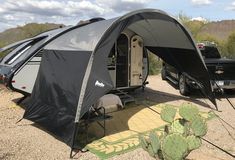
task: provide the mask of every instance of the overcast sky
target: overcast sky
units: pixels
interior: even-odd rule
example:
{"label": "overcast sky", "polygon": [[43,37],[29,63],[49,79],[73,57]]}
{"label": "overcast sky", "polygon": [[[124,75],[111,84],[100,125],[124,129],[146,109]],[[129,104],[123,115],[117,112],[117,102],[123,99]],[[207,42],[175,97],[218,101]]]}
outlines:
{"label": "overcast sky", "polygon": [[0,0],[0,32],[8,28],[16,27],[18,25],[23,25],[27,23],[34,22],[42,23],[46,22],[55,23],[62,23],[66,25],[75,24],[79,21],[83,19],[88,19],[94,17],[103,17],[107,19],[118,16],[133,10],[143,8],[154,8],[163,10],[167,12],[172,15],[177,15],[181,13],[185,14],[193,18],[202,17],[211,20],[215,21],[225,19],[235,19],[235,0],[66,0]]}

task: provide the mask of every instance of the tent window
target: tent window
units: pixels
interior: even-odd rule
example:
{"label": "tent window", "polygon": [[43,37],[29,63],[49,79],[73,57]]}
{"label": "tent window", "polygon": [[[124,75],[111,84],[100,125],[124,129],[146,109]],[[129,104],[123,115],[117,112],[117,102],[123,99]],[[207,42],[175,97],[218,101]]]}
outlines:
{"label": "tent window", "polygon": [[217,48],[215,47],[208,47],[206,46],[204,50],[201,50],[201,52],[203,56],[203,57],[208,58],[221,58],[220,54]]}

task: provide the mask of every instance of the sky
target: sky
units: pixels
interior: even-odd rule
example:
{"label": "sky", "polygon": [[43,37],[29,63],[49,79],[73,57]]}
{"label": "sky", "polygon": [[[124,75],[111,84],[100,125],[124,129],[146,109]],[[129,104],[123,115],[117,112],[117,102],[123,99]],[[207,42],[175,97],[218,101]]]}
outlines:
{"label": "sky", "polygon": [[164,11],[171,15],[176,17],[181,13],[188,16],[192,18],[206,19],[212,21],[217,21],[227,19],[235,19],[235,0],[0,0],[0,32],[5,30],[11,28],[33,22],[42,23],[48,22],[49,23],[56,23],[68,25],[72,25],[77,24],[80,20],[84,20],[96,17],[102,17],[106,19],[116,17],[137,9],[150,8],[159,9]]}

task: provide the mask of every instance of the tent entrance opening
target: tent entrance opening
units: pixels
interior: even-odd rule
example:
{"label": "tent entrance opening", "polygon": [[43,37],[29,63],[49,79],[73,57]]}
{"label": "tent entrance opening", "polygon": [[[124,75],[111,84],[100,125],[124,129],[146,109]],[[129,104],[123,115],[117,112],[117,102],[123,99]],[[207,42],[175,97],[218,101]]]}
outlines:
{"label": "tent entrance opening", "polygon": [[128,56],[129,51],[128,38],[126,35],[122,34],[121,34],[118,39],[117,42],[117,48],[116,71],[116,87],[128,87],[128,67],[129,63],[128,62],[129,56]]}
{"label": "tent entrance opening", "polygon": [[145,81],[147,76],[148,66],[147,54],[148,53],[144,54],[144,46],[142,37],[141,37],[130,31],[126,31],[126,32],[121,34],[115,43],[108,57],[108,67],[109,73],[113,82],[115,89],[124,89],[135,88],[139,87],[143,85],[143,81]]}

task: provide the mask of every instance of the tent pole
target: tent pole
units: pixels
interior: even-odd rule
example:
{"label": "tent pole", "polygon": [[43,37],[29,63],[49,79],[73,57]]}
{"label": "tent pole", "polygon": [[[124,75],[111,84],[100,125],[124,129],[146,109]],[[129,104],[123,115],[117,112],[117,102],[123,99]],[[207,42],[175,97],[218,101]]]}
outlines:
{"label": "tent pole", "polygon": [[79,122],[75,122],[75,128],[73,134],[72,142],[70,154],[70,158],[73,158],[73,156],[72,153],[73,155],[74,144],[77,134],[78,130],[78,126]]}

